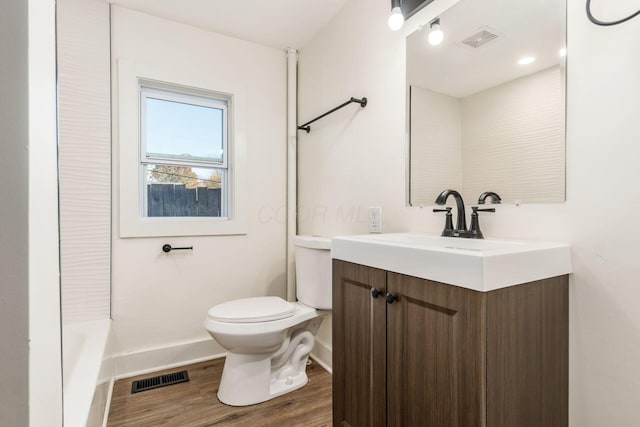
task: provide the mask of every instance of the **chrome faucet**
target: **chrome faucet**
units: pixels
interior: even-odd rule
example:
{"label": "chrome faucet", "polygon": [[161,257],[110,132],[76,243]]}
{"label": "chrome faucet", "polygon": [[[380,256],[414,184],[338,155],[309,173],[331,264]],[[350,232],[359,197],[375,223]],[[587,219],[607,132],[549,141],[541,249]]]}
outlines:
{"label": "chrome faucet", "polygon": [[[456,202],[457,212],[457,220],[455,229],[450,229],[446,227],[442,232],[442,236],[453,237],[466,237],[467,230],[466,223],[466,218],[464,202],[459,192],[455,190],[448,189],[444,191],[436,198],[435,203],[437,205],[445,205],[449,196],[452,196]],[[439,211],[438,209],[433,211]]]}

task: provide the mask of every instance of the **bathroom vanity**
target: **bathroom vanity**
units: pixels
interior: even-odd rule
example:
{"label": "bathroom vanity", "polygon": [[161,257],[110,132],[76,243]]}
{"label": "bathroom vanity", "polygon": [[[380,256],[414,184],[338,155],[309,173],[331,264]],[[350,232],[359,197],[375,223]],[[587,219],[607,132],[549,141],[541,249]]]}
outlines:
{"label": "bathroom vanity", "polygon": [[546,426],[566,426],[568,422],[568,275],[571,271],[569,246],[562,244],[459,239],[412,234],[390,234],[341,237],[333,240],[333,426]]}

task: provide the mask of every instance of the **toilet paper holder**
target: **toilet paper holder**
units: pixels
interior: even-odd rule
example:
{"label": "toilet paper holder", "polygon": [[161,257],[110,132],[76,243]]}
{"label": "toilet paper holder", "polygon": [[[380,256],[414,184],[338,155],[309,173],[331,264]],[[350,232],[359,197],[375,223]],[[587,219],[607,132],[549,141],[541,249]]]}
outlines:
{"label": "toilet paper holder", "polygon": [[193,250],[193,246],[185,247],[173,247],[169,244],[164,244],[162,247],[162,251],[166,253],[168,253],[172,251],[173,250]]}

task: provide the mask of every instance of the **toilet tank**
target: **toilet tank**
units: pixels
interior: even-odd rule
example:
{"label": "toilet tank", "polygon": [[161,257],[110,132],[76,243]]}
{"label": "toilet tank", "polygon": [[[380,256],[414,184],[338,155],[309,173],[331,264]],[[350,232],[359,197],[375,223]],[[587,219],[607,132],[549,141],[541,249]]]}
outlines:
{"label": "toilet tank", "polygon": [[327,238],[311,236],[295,236],[293,240],[295,247],[296,283],[296,295],[298,300],[304,304],[319,309],[331,309],[332,305],[332,262],[330,254],[331,244],[331,239]]}

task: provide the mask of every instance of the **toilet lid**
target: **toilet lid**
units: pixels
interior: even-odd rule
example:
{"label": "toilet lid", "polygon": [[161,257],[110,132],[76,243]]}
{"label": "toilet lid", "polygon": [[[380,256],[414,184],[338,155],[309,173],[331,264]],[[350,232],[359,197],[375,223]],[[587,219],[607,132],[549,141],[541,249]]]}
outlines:
{"label": "toilet lid", "polygon": [[284,300],[278,297],[257,297],[253,298],[238,299],[220,304],[213,307],[208,311],[208,318],[216,321],[230,323],[250,323],[270,321],[282,319],[292,316],[295,311],[295,305]]}

